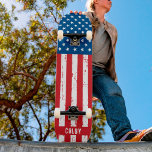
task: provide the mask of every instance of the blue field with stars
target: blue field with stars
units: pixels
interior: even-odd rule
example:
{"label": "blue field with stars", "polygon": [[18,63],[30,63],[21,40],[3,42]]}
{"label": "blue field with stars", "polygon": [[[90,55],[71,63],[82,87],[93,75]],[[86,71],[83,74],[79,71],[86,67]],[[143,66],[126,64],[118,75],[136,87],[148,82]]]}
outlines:
{"label": "blue field with stars", "polygon": [[[64,16],[63,17],[60,22],[58,28],[58,30],[63,30],[63,33],[66,34],[86,34],[87,31],[92,31],[92,27],[91,22],[90,22],[88,17],[87,16],[82,14],[82,15],[71,13]],[[58,48],[57,53],[60,54],[81,54],[92,55],[92,41],[88,41],[85,37],[80,38],[80,45],[76,46],[71,46],[70,43],[70,38],[66,36],[63,36],[65,37],[61,40],[58,40]]]}

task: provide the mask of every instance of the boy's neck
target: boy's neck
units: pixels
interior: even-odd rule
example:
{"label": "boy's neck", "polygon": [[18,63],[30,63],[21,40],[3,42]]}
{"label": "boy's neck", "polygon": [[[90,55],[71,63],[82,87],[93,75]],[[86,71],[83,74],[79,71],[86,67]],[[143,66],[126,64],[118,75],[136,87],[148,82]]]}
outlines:
{"label": "boy's neck", "polygon": [[105,19],[106,10],[104,9],[98,8],[98,6],[95,10],[95,14],[96,16],[99,20],[99,21],[103,23]]}

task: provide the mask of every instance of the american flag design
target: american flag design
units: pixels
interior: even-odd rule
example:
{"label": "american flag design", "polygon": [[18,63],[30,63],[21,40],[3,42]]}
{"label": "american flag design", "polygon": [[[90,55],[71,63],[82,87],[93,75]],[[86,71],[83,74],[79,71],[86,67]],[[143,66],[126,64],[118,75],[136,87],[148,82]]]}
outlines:
{"label": "american flag design", "polygon": [[[80,38],[80,45],[76,46],[70,46],[70,38],[65,36],[61,41],[58,40],[57,58],[56,73],[56,93],[55,108],[60,108],[60,111],[65,111],[69,109],[69,106],[77,106],[79,111],[85,111],[89,108],[92,108],[92,40],[88,41],[85,37]],[[60,143],[61,142],[87,142],[91,133],[92,119],[88,119],[85,115],[83,116],[78,116],[78,120],[71,120],[67,118],[69,117],[61,114],[60,118],[55,118],[55,129],[56,135]],[[92,27],[90,22],[86,15],[82,15],[72,13],[65,15],[62,19],[59,24],[58,30],[63,30],[63,33],[67,34],[75,34],[73,33],[85,34],[88,30],[92,31]]]}

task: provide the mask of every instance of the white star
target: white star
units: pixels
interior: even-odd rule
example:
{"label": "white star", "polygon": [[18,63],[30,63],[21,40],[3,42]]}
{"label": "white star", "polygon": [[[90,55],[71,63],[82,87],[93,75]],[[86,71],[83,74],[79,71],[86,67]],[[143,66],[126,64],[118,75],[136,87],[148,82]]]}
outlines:
{"label": "white star", "polygon": [[88,51],[90,52],[91,50],[89,47]]}
{"label": "white star", "polygon": [[89,25],[89,27],[92,27],[92,25]]}
{"label": "white star", "polygon": [[72,50],[76,51],[78,49],[75,48]]}
{"label": "white star", "polygon": [[87,46],[86,42],[85,44],[85,48]]}
{"label": "white star", "polygon": [[65,40],[68,42],[69,42],[69,39]]}
{"label": "white star", "polygon": [[64,27],[63,30],[65,29]]}
{"label": "white star", "polygon": [[59,48],[59,52],[61,50],[60,46]]}
{"label": "white star", "polygon": [[74,18],[74,16],[71,16],[71,18]]}
{"label": "white star", "polygon": [[80,24],[81,24],[81,22],[77,22]]}
{"label": "white star", "polygon": [[84,39],[82,39],[81,42],[84,42]]}
{"label": "white star", "polygon": [[80,18],[81,18],[81,16],[77,16]]}
{"label": "white star", "polygon": [[84,48],[81,48],[81,51],[84,51]]}
{"label": "white star", "polygon": [[72,26],[70,29],[73,30]]}
{"label": "white star", "polygon": [[78,30],[81,30],[81,28],[78,28]]}
{"label": "white star", "polygon": [[63,22],[64,25],[66,22]]}
{"label": "white star", "polygon": [[88,28],[84,28],[87,30],[88,30]]}
{"label": "white star", "polygon": [[88,22],[84,22],[87,24],[88,24]]}
{"label": "white star", "polygon": [[84,33],[84,31],[81,32]]}
{"label": "white star", "polygon": [[84,19],[81,20],[84,21]]}
{"label": "white star", "polygon": [[65,43],[61,44],[64,46],[65,46]]}
{"label": "white star", "polygon": [[76,27],[77,27],[77,25],[73,25]]}
{"label": "white star", "polygon": [[76,33],[77,33],[77,31],[73,31]]}
{"label": "white star", "polygon": [[65,49],[68,51],[69,51],[69,48]]}
{"label": "white star", "polygon": [[69,21],[69,19],[66,20]]}
{"label": "white star", "polygon": [[81,26],[84,27],[84,25]]}
{"label": "white star", "polygon": [[71,23],[72,24],[73,24],[72,20]]}
{"label": "white star", "polygon": [[69,33],[69,31],[66,32]]}
{"label": "white star", "polygon": [[67,24],[67,27],[71,26]]}
{"label": "white star", "polygon": [[77,21],[77,19],[74,20]]}

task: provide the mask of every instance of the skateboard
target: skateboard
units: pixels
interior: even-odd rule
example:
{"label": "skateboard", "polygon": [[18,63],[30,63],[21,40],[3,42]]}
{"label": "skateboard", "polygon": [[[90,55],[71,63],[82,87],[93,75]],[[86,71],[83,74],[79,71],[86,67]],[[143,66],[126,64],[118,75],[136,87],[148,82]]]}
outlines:
{"label": "skateboard", "polygon": [[92,121],[92,26],[89,19],[86,15],[73,13],[70,13],[63,16],[58,26],[58,46],[57,50],[56,73],[56,78],[55,109],[54,113],[55,121],[55,131],[57,138],[59,142],[87,142],[91,133]]}

